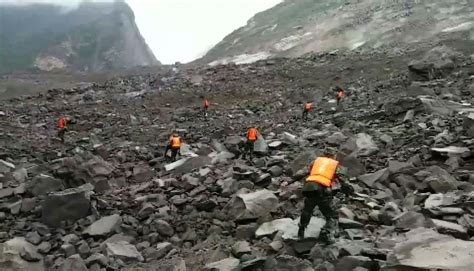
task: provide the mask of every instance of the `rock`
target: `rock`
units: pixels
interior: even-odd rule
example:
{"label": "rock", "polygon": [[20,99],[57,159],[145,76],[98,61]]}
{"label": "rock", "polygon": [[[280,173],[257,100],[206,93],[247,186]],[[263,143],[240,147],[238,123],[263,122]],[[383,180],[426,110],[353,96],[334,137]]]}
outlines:
{"label": "rock", "polygon": [[232,258],[227,258],[220,261],[211,263],[206,265],[205,266],[203,270],[206,271],[238,271],[240,262],[238,259]]}
{"label": "rock", "polygon": [[270,261],[269,260],[266,264],[266,270],[279,271],[314,271],[314,270],[310,262],[293,256],[287,255],[280,255]]}
{"label": "rock", "polygon": [[358,133],[357,136],[355,140],[357,148],[356,150],[358,155],[361,156],[368,156],[378,151],[379,149],[375,143],[370,135],[363,133]]}
{"label": "rock", "polygon": [[140,261],[140,262],[144,260],[142,255],[140,254],[136,248],[136,247],[125,241],[118,241],[120,242],[111,243],[107,243],[105,248],[106,256],[111,257],[119,259],[125,262],[131,262]]}
{"label": "rock", "polygon": [[439,233],[452,235],[453,236],[457,238],[464,239],[468,239],[469,235],[468,237],[467,231],[464,227],[458,224],[442,220],[434,219],[432,219],[432,223],[433,222],[435,227]]}
{"label": "rock", "polygon": [[[8,271],[12,270],[25,271],[46,271],[41,256],[35,252],[36,248],[31,244],[21,237],[16,237],[0,244],[0,270],[4,270]],[[35,256],[29,259],[34,259],[35,261],[27,261],[22,257],[29,257],[31,256]],[[26,255],[31,253],[35,255]],[[35,260],[39,258],[39,262]]]}
{"label": "rock", "polygon": [[454,190],[457,188],[458,182],[455,178],[451,176],[448,172],[441,168],[437,166],[432,166],[426,169],[426,171],[430,173],[430,176],[425,180],[427,181],[430,188],[436,193],[445,193],[449,191]]}
{"label": "rock", "polygon": [[426,199],[424,203],[424,207],[427,209],[431,209],[439,207],[451,205],[455,203],[456,201],[460,199],[460,197],[455,195],[454,193],[449,193],[445,194],[440,193],[436,194],[430,194],[428,198]]}
{"label": "rock", "polygon": [[195,205],[198,210],[201,211],[212,212],[218,205],[217,201],[205,199]]}
{"label": "rock", "polygon": [[174,234],[174,230],[172,226],[167,222],[163,220],[159,219],[153,221],[152,226],[156,229],[158,233],[164,236],[168,236],[169,237],[173,235]]}
{"label": "rock", "polygon": [[417,228],[422,227],[430,227],[434,226],[433,222],[429,219],[425,218],[423,214],[412,211],[408,211],[401,214],[393,219],[395,226],[397,229],[408,230]]}
{"label": "rock", "polygon": [[16,181],[20,183],[24,183],[27,177],[28,177],[28,173],[26,169],[24,168],[20,168],[14,171],[16,172],[13,173],[13,177]]}
{"label": "rock", "polygon": [[294,135],[287,132],[283,132],[282,137],[282,139],[285,143],[290,144],[296,145],[298,144],[298,140],[297,136]]}
{"label": "rock", "polygon": [[409,63],[408,67],[409,73],[409,77],[411,81],[429,81],[434,79],[443,78],[449,74],[455,69],[456,65],[455,62],[463,56],[459,53],[445,46],[439,46],[432,49],[425,54],[421,60],[414,60]]}
{"label": "rock", "polygon": [[80,241],[77,248],[77,252],[82,256],[80,257],[87,257],[90,253],[90,248],[87,242],[83,240],[81,241]]}
{"label": "rock", "polygon": [[70,244],[64,243],[66,244],[61,245],[60,250],[60,251],[68,257],[75,254],[76,252],[76,250],[74,246]]}
{"label": "rock", "polygon": [[387,261],[393,268],[398,267],[427,269],[456,270],[470,270],[474,263],[474,259],[471,252],[474,251],[474,242],[459,240],[447,235],[440,234],[430,229],[422,228],[417,228],[405,234],[405,240],[396,243],[392,253],[387,257]]}
{"label": "rock", "polygon": [[268,153],[268,146],[263,137],[259,132],[258,135],[257,139],[254,144],[254,152],[258,154],[262,154],[263,155]]}
{"label": "rock", "polygon": [[341,145],[347,140],[347,136],[340,132],[336,132],[326,138],[326,142],[333,146],[337,146]]}
{"label": "rock", "polygon": [[184,165],[189,158],[183,158],[181,159],[176,161],[172,163],[165,165],[165,169],[166,171],[170,171],[178,168]]}
{"label": "rock", "polygon": [[382,224],[387,225],[392,225],[394,221],[393,220],[393,219],[401,214],[400,210],[396,204],[392,202],[388,202],[380,211],[379,216],[378,214],[378,219]]}
{"label": "rock", "polygon": [[264,189],[254,192],[245,194],[241,194],[236,197],[233,203],[229,212],[234,219],[238,220],[255,219],[267,215],[271,212],[276,210],[278,203],[278,198],[269,190]]}
{"label": "rock", "polygon": [[35,247],[29,246],[24,246],[20,252],[20,256],[27,261],[32,262],[37,262],[43,259],[43,258],[37,251]]}
{"label": "rock", "polygon": [[106,265],[107,267],[108,261],[107,257],[102,254],[98,253],[94,253],[85,260],[87,266],[89,266],[95,264],[100,264],[98,265],[105,267]]}
{"label": "rock", "polygon": [[154,255],[154,259],[160,259],[166,256],[166,255],[172,248],[173,247],[171,243],[167,242],[163,242],[156,245],[156,254]]}
{"label": "rock", "polygon": [[415,110],[411,109],[407,111],[405,116],[403,120],[404,123],[407,123],[412,121],[414,117],[415,113]]}
{"label": "rock", "polygon": [[350,219],[344,218],[339,218],[339,225],[344,229],[351,229],[358,228],[362,228],[365,226],[361,223]]}
{"label": "rock", "polygon": [[14,193],[14,189],[12,188],[7,188],[3,189],[0,189],[0,199],[9,197],[13,195]]}
{"label": "rock", "polygon": [[28,232],[26,235],[25,239],[29,242],[34,245],[38,245],[41,241],[41,239],[40,235],[36,232]]}
{"label": "rock", "polygon": [[468,114],[463,118],[463,127],[465,131],[467,136],[472,137],[474,137],[474,112],[472,112]]}
{"label": "rock", "polygon": [[215,165],[218,164],[224,164],[228,163],[229,160],[235,157],[236,156],[232,153],[226,151],[218,153],[215,157],[214,155],[213,159],[212,157],[211,164]]}
{"label": "rock", "polygon": [[138,182],[146,182],[150,180],[153,176],[153,172],[151,168],[147,165],[138,165],[133,168],[133,178]]}
{"label": "rock", "polygon": [[278,177],[282,175],[283,174],[283,170],[280,166],[276,165],[273,166],[268,169],[268,170],[273,177]]}
{"label": "rock", "polygon": [[35,196],[44,195],[50,192],[58,191],[64,189],[62,182],[59,180],[47,175],[42,174],[35,177],[30,181],[26,183],[26,191]]}
{"label": "rock", "polygon": [[469,148],[463,147],[451,146],[447,146],[449,147],[439,148],[431,148],[432,151],[445,154],[454,155],[460,155],[461,157],[468,156],[469,156],[470,152]]}
{"label": "rock", "polygon": [[270,243],[269,246],[276,252],[277,252],[282,249],[284,245],[283,244],[281,241],[274,241]]}
{"label": "rock", "polygon": [[38,252],[45,254],[46,254],[50,251],[52,246],[51,247],[51,243],[47,242],[41,242],[43,243],[39,244],[37,248],[38,248]]}
{"label": "rock", "polygon": [[58,192],[54,192],[48,195],[42,204],[42,218],[43,223],[51,227],[58,227],[62,221],[69,220],[75,221],[76,220],[87,216],[90,212],[90,200],[86,191],[87,186],[80,188],[73,188]]}
{"label": "rock", "polygon": [[268,144],[269,148],[273,149],[277,149],[281,147],[283,143],[282,141],[273,141]]}
{"label": "rock", "polygon": [[56,270],[59,271],[73,271],[71,270],[78,271],[89,271],[83,259],[77,254],[76,254],[69,257],[65,260],[58,266]]}
{"label": "rock", "polygon": [[346,256],[339,259],[339,260],[335,267],[335,270],[355,270],[358,268],[364,268],[367,270],[378,270],[379,268],[378,263],[367,257],[361,256]]}
{"label": "rock", "polygon": [[385,111],[389,117],[396,117],[406,112],[411,109],[420,110],[418,109],[422,107],[422,102],[421,100],[417,98],[407,97],[401,97],[399,99],[385,103],[383,107]]}
{"label": "rock", "polygon": [[255,223],[249,223],[251,224],[241,225],[240,225],[236,228],[235,233],[235,237],[240,240],[243,239],[249,239],[253,237],[255,233],[258,228],[258,225]]}
{"label": "rock", "polygon": [[347,173],[348,177],[356,177],[362,175],[366,173],[365,167],[358,158],[354,155],[349,155],[344,157],[343,157],[340,162],[341,166],[347,168]]}
{"label": "rock", "polygon": [[96,221],[83,231],[83,233],[92,236],[106,236],[111,234],[111,233],[119,228],[122,222],[122,218],[118,214],[114,214],[114,215],[104,217]]}
{"label": "rock", "polygon": [[242,255],[251,253],[251,249],[249,243],[246,241],[237,241],[232,247],[232,253],[235,257],[240,258]]}
{"label": "rock", "polygon": [[385,182],[387,179],[389,175],[389,171],[386,167],[385,169],[380,170],[373,173],[370,173],[358,176],[357,179],[358,179],[368,186],[370,188],[372,188],[375,183],[378,182]]}
{"label": "rock", "polygon": [[66,243],[72,244],[74,245],[78,243],[80,239],[79,238],[77,235],[73,234],[67,234],[69,235],[65,235],[62,239],[63,242]]}
{"label": "rock", "polygon": [[[257,230],[254,235],[258,238],[264,236],[270,235],[276,232],[281,232],[283,240],[298,240],[297,232],[298,232],[299,219],[295,220],[288,218],[284,218],[280,219],[277,219],[270,222],[263,223]],[[305,232],[305,238],[318,238],[322,227],[326,224],[325,220],[317,217],[312,217],[308,226]]]}
{"label": "rock", "polygon": [[0,173],[7,173],[12,171],[16,169],[15,165],[9,162],[5,161],[1,159],[0,160]]}

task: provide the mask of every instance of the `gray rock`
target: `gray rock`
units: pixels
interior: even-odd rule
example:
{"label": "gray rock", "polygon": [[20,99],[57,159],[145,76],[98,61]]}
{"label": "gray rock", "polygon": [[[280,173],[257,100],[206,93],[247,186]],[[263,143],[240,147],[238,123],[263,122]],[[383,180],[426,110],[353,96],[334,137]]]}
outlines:
{"label": "gray rock", "polygon": [[74,245],[78,243],[80,239],[76,234],[67,234],[69,235],[65,235],[62,239],[63,242],[66,243],[72,244]]}
{"label": "gray rock", "polygon": [[0,173],[7,173],[15,170],[15,165],[11,163],[4,160],[0,159]]}
{"label": "gray rock", "polygon": [[375,143],[370,135],[363,133],[359,133],[355,139],[356,144],[357,148],[356,150],[358,155],[361,156],[367,156],[379,151],[379,149]]}
{"label": "gray rock", "polygon": [[283,170],[280,166],[276,165],[273,166],[268,169],[268,172],[274,177],[278,177],[282,175],[283,174]]}
{"label": "gray rock", "polygon": [[0,199],[11,197],[14,193],[14,189],[12,188],[6,188],[4,189],[0,189]]}
{"label": "gray rock", "polygon": [[[268,222],[262,223],[255,233],[255,237],[261,237],[265,236],[270,235],[276,232],[281,232],[283,240],[298,240],[297,232],[298,232],[299,219],[294,220],[290,218],[281,218],[283,219],[278,219]],[[305,238],[318,238],[322,227],[326,224],[325,220],[317,217],[312,217],[308,226],[305,232]]]}
{"label": "gray rock", "polygon": [[45,254],[47,254],[51,249],[51,243],[47,242],[43,242],[39,244],[37,248],[38,248],[38,252]]}
{"label": "gray rock", "polygon": [[167,222],[163,220],[159,219],[155,220],[154,220],[152,224],[152,227],[154,227],[158,233],[164,236],[168,236],[169,237],[173,235],[174,234],[174,230],[172,226]]}
{"label": "gray rock", "polygon": [[16,237],[4,243],[0,243],[0,270],[13,271],[44,271],[46,270],[42,260],[35,262],[30,262],[26,261],[20,256],[20,252],[23,250],[25,246],[29,246],[28,250],[35,249],[34,246],[27,242],[24,238]]}
{"label": "gray rock", "polygon": [[427,269],[456,270],[471,270],[474,263],[474,257],[472,257],[472,251],[474,251],[474,242],[459,240],[447,235],[440,234],[430,229],[422,228],[417,228],[405,234],[405,240],[396,243],[392,253],[387,258],[388,264],[395,268],[398,267]]}
{"label": "gray rock", "polygon": [[451,205],[455,203],[456,201],[460,199],[461,198],[453,193],[447,193],[445,194],[439,193],[437,194],[432,194],[426,199],[424,203],[424,207],[427,209],[437,208],[439,207]]}
{"label": "gray rock", "polygon": [[448,173],[448,172],[441,168],[437,166],[432,166],[428,168],[427,167],[426,171],[430,172],[430,176],[426,179],[426,183],[427,181],[429,186],[435,193],[445,193],[449,191],[454,190],[456,189],[458,185],[458,181]]}
{"label": "gray rock", "polygon": [[76,254],[71,256],[66,259],[58,266],[56,270],[59,271],[73,271],[71,270],[78,271],[87,271],[89,270],[86,265],[84,261],[79,255]]}
{"label": "gray rock", "polygon": [[173,247],[171,243],[167,242],[163,242],[156,245],[156,252],[155,259],[160,259],[164,257],[172,248]]}
{"label": "gray rock", "polygon": [[233,255],[238,258],[239,258],[245,254],[250,254],[251,252],[251,248],[248,242],[246,241],[238,241],[233,245],[231,250]]}
{"label": "gray rock", "polygon": [[340,132],[336,132],[326,138],[326,143],[327,141],[330,145],[337,146],[341,145],[347,140],[347,136]]}
{"label": "gray rock", "polygon": [[339,226],[343,228],[344,229],[364,228],[364,224],[361,223],[350,219],[344,218],[339,218]]}
{"label": "gray rock", "polygon": [[174,170],[184,165],[189,158],[183,158],[181,159],[176,161],[172,163],[165,165],[165,170],[168,171]]}
{"label": "gray rock", "polygon": [[234,258],[227,258],[220,261],[207,264],[205,266],[203,270],[206,271],[238,271],[240,262],[238,259]]}
{"label": "gray rock", "polygon": [[107,243],[105,248],[106,256],[116,258],[128,263],[139,261],[140,262],[144,260],[143,257],[138,251],[135,246],[134,246],[127,242],[123,241],[118,241],[120,242],[112,243]]}
{"label": "gray rock", "polygon": [[234,219],[237,220],[255,219],[269,214],[274,211],[275,211],[278,205],[278,198],[269,190],[264,189],[254,192],[245,194],[241,194],[236,197],[231,205],[229,212]]}
{"label": "gray rock", "polygon": [[434,226],[433,221],[432,223],[431,219],[426,218],[423,214],[412,211],[407,211],[392,219],[395,223],[395,227],[398,229],[407,230],[414,229],[420,227],[430,227]]}
{"label": "gray rock", "polygon": [[297,136],[294,135],[287,132],[283,132],[282,136],[281,136],[283,141],[288,144],[298,145],[298,140]]}
{"label": "gray rock", "polygon": [[314,271],[314,270],[310,262],[293,256],[287,255],[280,255],[270,261],[269,260],[266,264],[266,270],[279,271]]}
{"label": "gray rock", "polygon": [[76,254],[76,250],[74,246],[70,244],[64,243],[66,244],[61,245],[60,250],[60,251],[66,255],[66,257],[72,256],[72,255]]}
{"label": "gray rock", "polygon": [[236,228],[235,233],[235,237],[240,240],[244,239],[248,239],[252,238],[255,234],[256,230],[258,229],[258,225],[255,223],[249,223],[251,224],[240,225]]}
{"label": "gray rock", "polygon": [[385,204],[385,205],[380,211],[379,216],[378,214],[378,219],[382,224],[387,225],[392,225],[394,221],[393,220],[393,219],[401,214],[401,212],[397,205],[393,202],[389,202]]}
{"label": "gray rock", "polygon": [[84,258],[88,256],[91,250],[87,242],[83,240],[78,243],[77,252],[82,256],[80,257],[84,257]]}
{"label": "gray rock", "polygon": [[43,258],[37,251],[35,247],[29,246],[24,246],[20,252],[20,256],[27,261],[32,262],[37,262],[43,259]]}
{"label": "gray rock", "polygon": [[64,189],[62,181],[47,175],[42,174],[35,177],[30,181],[26,183],[26,191],[35,196],[44,195],[50,192],[58,191]]}
{"label": "gray rock", "polygon": [[357,178],[369,187],[372,188],[376,182],[385,182],[387,179],[389,175],[389,171],[386,167],[385,169],[380,170],[373,173],[370,173],[358,176]]}
{"label": "gray rock", "polygon": [[36,232],[28,232],[26,235],[25,239],[29,242],[34,245],[38,245],[41,241],[41,236]]}
{"label": "gray rock", "polygon": [[42,204],[42,216],[41,218],[43,223],[51,227],[58,227],[62,221],[69,220],[76,221],[76,220],[87,216],[90,212],[90,199],[84,188],[72,188],[60,192],[56,192],[49,194]]}
{"label": "gray rock", "polygon": [[108,262],[108,258],[104,255],[99,253],[94,253],[85,260],[87,266],[89,266],[95,264],[99,264],[99,265],[104,267],[107,266]]}
{"label": "gray rock", "polygon": [[339,260],[335,267],[335,270],[354,270],[358,268],[365,268],[369,270],[378,270],[379,268],[378,263],[367,257],[361,256],[346,256],[339,259]]}
{"label": "gray rock", "polygon": [[106,236],[119,229],[122,222],[122,219],[120,215],[116,214],[108,216],[107,216],[100,219],[96,221],[83,231],[83,233],[92,236]]}
{"label": "gray rock", "polygon": [[458,224],[442,220],[434,219],[432,219],[433,224],[434,223],[435,227],[439,233],[452,235],[453,236],[457,238],[464,239],[468,239],[469,235],[467,234],[467,230],[462,226]]}
{"label": "gray rock", "polygon": [[254,144],[254,152],[258,154],[267,154],[268,152],[268,146],[266,142],[265,141],[264,137],[258,132],[258,136],[257,139]]}
{"label": "gray rock", "polygon": [[28,177],[28,173],[26,169],[24,168],[20,168],[14,171],[16,172],[13,173],[13,177],[16,181],[20,183],[24,183],[27,177]]}
{"label": "gray rock", "polygon": [[474,137],[474,112],[472,112],[468,114],[463,118],[463,127],[466,132],[467,136]]}

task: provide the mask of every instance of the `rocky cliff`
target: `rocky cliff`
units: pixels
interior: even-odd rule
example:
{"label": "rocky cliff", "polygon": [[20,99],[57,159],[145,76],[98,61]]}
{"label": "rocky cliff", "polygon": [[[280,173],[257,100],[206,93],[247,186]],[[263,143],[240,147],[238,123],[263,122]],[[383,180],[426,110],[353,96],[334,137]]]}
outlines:
{"label": "rocky cliff", "polygon": [[138,30],[133,12],[129,6],[125,3],[117,1],[113,3],[83,3],[73,10],[60,6],[48,4],[16,5],[0,5],[0,73],[29,69],[36,69],[50,71],[58,69],[76,71],[99,71],[140,66],[147,66],[159,64]]}
{"label": "rocky cliff", "polygon": [[446,35],[463,33],[465,40],[472,40],[474,36],[474,7],[470,0],[447,0],[425,1],[413,0],[391,1],[365,0],[286,0],[280,4],[251,18],[246,25],[227,36],[201,59],[201,63],[217,64],[230,62],[245,63],[276,56],[299,56],[308,52],[326,52],[334,50],[380,50],[400,51],[416,43],[432,43],[443,39]]}

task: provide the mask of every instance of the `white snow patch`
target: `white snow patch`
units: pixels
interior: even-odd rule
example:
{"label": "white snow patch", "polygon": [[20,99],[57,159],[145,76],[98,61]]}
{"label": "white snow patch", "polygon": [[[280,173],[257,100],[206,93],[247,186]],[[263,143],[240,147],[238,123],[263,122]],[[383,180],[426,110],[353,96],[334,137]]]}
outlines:
{"label": "white snow patch", "polygon": [[260,52],[259,52],[252,54],[243,54],[235,56],[223,58],[209,63],[208,65],[213,66],[224,64],[232,63],[239,64],[247,64],[255,62],[261,60],[269,58],[272,55],[268,52],[264,51]]}
{"label": "white snow patch", "polygon": [[464,23],[463,23],[453,27],[449,27],[442,30],[442,32],[450,32],[463,31],[468,30],[474,27],[474,22],[466,22]]}
{"label": "white snow patch", "polygon": [[290,49],[296,46],[302,42],[300,41],[303,41],[305,37],[309,36],[313,33],[309,32],[307,32],[301,35],[295,35],[289,36],[280,40],[279,42],[274,45],[274,48],[279,51],[285,51]]}

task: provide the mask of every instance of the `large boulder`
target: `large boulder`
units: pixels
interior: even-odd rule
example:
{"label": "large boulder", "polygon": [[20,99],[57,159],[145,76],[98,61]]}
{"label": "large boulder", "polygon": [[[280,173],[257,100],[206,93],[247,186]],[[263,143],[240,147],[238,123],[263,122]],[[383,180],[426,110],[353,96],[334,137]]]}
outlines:
{"label": "large boulder", "polygon": [[237,195],[232,204],[229,212],[233,218],[237,220],[256,219],[263,216],[267,215],[276,210],[278,206],[278,199],[271,190],[264,189],[255,192],[244,194]]}
{"label": "large boulder", "polygon": [[85,185],[80,187],[68,189],[63,191],[50,193],[42,203],[42,216],[41,218],[43,223],[51,227],[56,227],[60,226],[61,222],[68,220],[75,221],[90,214],[90,199],[89,194],[93,187]]}
{"label": "large boulder", "polygon": [[440,234],[430,229],[422,228],[418,228],[405,233],[405,240],[396,243],[392,253],[387,257],[387,261],[390,266],[395,267],[427,269],[456,270],[471,270],[474,263],[474,257],[472,257],[472,251],[474,251],[474,242],[459,240],[447,235]]}
{"label": "large boulder", "polygon": [[60,180],[48,175],[43,174],[39,174],[41,175],[36,176],[31,180],[26,183],[26,191],[35,196],[45,195],[46,194],[50,192],[58,191],[64,189],[62,182]]}
{"label": "large boulder", "polygon": [[408,68],[409,72],[409,76],[412,81],[429,81],[434,79],[443,78],[450,74],[455,68],[458,61],[462,58],[462,54],[459,53],[445,46],[439,46],[432,49],[425,54],[421,60],[414,60],[408,64]]}
{"label": "large boulder", "polygon": [[227,258],[220,261],[215,262],[207,264],[204,268],[203,270],[208,271],[236,271],[240,270],[239,266],[240,262],[238,259],[234,258]]}

